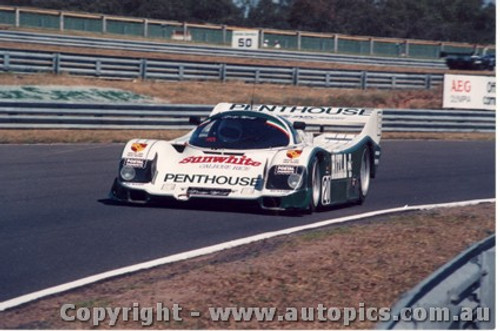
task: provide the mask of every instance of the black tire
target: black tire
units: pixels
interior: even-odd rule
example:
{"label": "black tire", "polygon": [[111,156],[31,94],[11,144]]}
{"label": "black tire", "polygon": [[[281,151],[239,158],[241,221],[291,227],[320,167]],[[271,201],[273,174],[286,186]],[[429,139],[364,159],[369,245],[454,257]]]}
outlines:
{"label": "black tire", "polygon": [[363,203],[368,193],[370,184],[371,172],[371,153],[369,147],[365,145],[361,159],[359,178],[359,194],[358,203],[361,204]]}
{"label": "black tire", "polygon": [[311,194],[308,211],[311,213],[318,210],[321,206],[321,191],[322,187],[320,166],[319,165],[319,160],[316,158],[313,163],[313,165],[311,168],[311,175],[309,181],[309,185],[311,189]]}

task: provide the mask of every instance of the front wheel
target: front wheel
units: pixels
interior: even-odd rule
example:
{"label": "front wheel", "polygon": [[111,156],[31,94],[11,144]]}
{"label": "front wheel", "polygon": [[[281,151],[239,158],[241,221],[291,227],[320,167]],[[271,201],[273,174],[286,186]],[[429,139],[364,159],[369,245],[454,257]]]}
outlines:
{"label": "front wheel", "polygon": [[371,164],[371,160],[370,149],[367,147],[365,147],[362,155],[360,169],[359,182],[360,180],[359,187],[359,194],[358,203],[361,204],[363,203],[367,195],[369,190],[370,180]]}

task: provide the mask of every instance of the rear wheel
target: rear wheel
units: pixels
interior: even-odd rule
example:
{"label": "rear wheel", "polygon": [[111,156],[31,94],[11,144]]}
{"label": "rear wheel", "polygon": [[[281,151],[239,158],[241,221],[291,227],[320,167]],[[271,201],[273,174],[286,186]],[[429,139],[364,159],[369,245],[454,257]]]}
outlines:
{"label": "rear wheel", "polygon": [[360,168],[359,185],[359,196],[358,201],[360,204],[364,202],[369,190],[370,180],[371,164],[371,160],[370,149],[367,147],[365,147],[362,155]]}

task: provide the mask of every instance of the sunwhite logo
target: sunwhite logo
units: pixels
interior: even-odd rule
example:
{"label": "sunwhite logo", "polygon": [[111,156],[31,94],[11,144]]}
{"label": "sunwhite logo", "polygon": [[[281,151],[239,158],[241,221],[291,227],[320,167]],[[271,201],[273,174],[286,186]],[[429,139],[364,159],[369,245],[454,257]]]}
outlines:
{"label": "sunwhite logo", "polygon": [[236,156],[230,155],[232,156],[193,156],[185,158],[178,163],[182,164],[193,163],[197,164],[204,163],[208,163],[217,164],[215,163],[224,164],[242,165],[249,166],[260,166],[262,162],[255,161],[250,158],[245,156],[246,155],[240,156]]}

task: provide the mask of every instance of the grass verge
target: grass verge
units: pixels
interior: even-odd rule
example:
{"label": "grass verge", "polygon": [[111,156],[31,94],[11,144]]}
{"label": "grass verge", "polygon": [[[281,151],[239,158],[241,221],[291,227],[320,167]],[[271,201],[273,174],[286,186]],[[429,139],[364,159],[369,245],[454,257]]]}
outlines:
{"label": "grass verge", "polygon": [[39,74],[22,75],[9,73],[0,74],[0,85],[52,85],[81,87],[86,86],[121,89],[147,96],[160,102],[179,104],[205,104],[214,105],[220,102],[249,103],[253,99],[254,103],[321,106],[334,105],[341,107],[407,108],[420,108],[437,109],[441,107],[442,90],[438,89],[428,90],[395,90],[391,91],[371,89],[366,90],[354,89],[341,89],[271,84],[255,84],[240,82],[196,81],[185,81],[123,80],[100,79],[65,75]]}
{"label": "grass verge", "polygon": [[[476,206],[438,209],[429,211],[411,212],[375,218],[356,223],[346,224],[262,241],[198,258],[168,265],[106,281],[42,300],[0,313],[0,329],[30,328],[71,329],[94,329],[90,322],[65,322],[59,317],[62,304],[72,303],[79,307],[132,307],[133,303],[139,303],[141,307],[154,307],[160,302],[170,308],[175,302],[183,307],[182,322],[155,322],[150,328],[197,329],[342,329],[344,325],[332,322],[256,322],[214,322],[209,319],[208,307],[276,307],[282,313],[286,307],[317,307],[318,303],[330,307],[359,307],[361,302],[367,307],[390,307],[401,294],[413,287],[468,246],[495,232],[495,204],[484,204]],[[141,322],[121,321],[115,326],[120,329],[143,329]],[[374,323],[357,321],[348,328],[373,328]],[[201,311],[202,315],[196,318],[189,317],[189,310]],[[108,320],[98,328],[109,328]]]}

